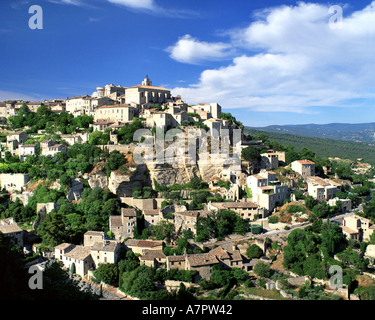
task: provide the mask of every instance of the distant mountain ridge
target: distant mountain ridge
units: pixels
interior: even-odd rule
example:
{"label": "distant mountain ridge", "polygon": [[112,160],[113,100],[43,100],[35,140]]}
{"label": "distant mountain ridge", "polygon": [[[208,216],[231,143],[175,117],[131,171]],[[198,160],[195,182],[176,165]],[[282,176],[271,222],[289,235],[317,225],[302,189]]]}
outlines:
{"label": "distant mountain ridge", "polygon": [[355,141],[375,143],[375,123],[345,124],[347,123],[331,123],[329,124],[314,124],[292,125],[272,125],[264,127],[248,127],[246,128],[260,130],[268,132],[281,133],[311,137],[325,138],[338,140],[351,141]]}

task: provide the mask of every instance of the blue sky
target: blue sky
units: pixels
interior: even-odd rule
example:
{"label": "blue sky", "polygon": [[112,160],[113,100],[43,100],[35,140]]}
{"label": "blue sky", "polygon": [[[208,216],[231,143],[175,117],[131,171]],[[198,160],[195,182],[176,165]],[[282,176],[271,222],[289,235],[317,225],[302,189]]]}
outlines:
{"label": "blue sky", "polygon": [[[93,93],[96,87],[112,83],[116,85],[132,86],[140,83],[147,73],[154,85],[170,88],[173,94],[181,94],[186,103],[217,102],[221,104],[225,112],[230,112],[247,126],[262,126],[276,124],[290,124],[343,122],[348,123],[375,122],[374,104],[375,100],[375,1],[328,2],[324,1],[302,2],[297,1],[159,0],[12,0],[0,2],[0,59],[1,63],[0,100],[13,99],[38,100],[69,97]],[[29,29],[30,5],[39,5],[43,10],[43,30]],[[331,19],[337,12],[329,12],[330,6],[339,6],[343,13],[341,27]]]}

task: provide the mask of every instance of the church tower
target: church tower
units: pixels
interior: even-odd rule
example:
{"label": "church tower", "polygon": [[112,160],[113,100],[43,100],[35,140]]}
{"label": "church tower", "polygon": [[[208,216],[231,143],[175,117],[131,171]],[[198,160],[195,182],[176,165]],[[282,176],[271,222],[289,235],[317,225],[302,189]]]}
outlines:
{"label": "church tower", "polygon": [[149,81],[151,80],[147,77],[149,76],[147,74],[144,80],[143,79],[142,85],[147,86],[152,86],[152,81]]}

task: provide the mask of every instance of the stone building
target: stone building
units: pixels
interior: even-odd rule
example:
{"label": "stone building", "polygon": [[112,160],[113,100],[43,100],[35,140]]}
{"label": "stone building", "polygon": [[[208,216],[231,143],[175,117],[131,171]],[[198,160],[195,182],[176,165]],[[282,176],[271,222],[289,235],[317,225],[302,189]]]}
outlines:
{"label": "stone building", "polygon": [[89,270],[95,268],[95,264],[93,259],[91,255],[91,248],[83,246],[77,246],[73,244],[67,243],[63,243],[55,247],[55,258],[61,261],[66,269],[70,270],[73,262],[75,267],[75,273],[83,277],[87,274]]}
{"label": "stone building", "polygon": [[312,177],[307,177],[306,182],[307,182],[308,190],[307,190],[310,196],[319,201],[327,201],[331,199],[334,199],[336,194],[340,189],[341,184],[329,179],[325,179],[318,177],[313,176],[315,177],[310,176]]}
{"label": "stone building", "polygon": [[349,239],[354,239],[360,241],[366,241],[368,242],[375,229],[375,225],[371,221],[371,220],[357,215],[353,213],[344,217],[343,224],[341,227],[344,235]]}
{"label": "stone building", "polygon": [[[22,248],[24,245],[24,232],[17,224],[14,219],[15,218],[8,218],[6,219],[0,220],[0,233],[2,233],[4,237],[12,238],[11,239],[14,245]],[[1,263],[5,263],[5,260],[4,262]]]}
{"label": "stone building", "polygon": [[279,161],[278,156],[276,153],[272,152],[269,152],[261,154],[261,169],[271,170],[276,169],[279,165]]}
{"label": "stone building", "polygon": [[251,189],[252,195],[252,200],[256,203],[261,207],[266,209],[267,212],[272,212],[277,205],[281,205],[285,199],[289,196],[289,189],[287,185],[283,185],[278,181],[276,179],[276,175],[272,172],[264,172],[264,171],[259,174],[252,175],[248,177],[247,182],[248,187]]}
{"label": "stone building", "polygon": [[156,250],[158,251],[163,250],[163,241],[146,240],[128,239],[125,243],[125,245],[126,249],[130,250],[136,253],[143,255],[146,251],[147,250]]}
{"label": "stone building", "polygon": [[123,240],[127,238],[134,238],[134,228],[137,222],[136,219],[136,212],[135,208],[131,209],[122,208],[120,216],[110,216],[109,221],[109,227],[111,232],[115,235],[115,239],[119,240]]}
{"label": "stone building", "polygon": [[167,102],[171,99],[171,94],[170,90],[166,89],[166,88],[153,86],[147,75],[141,85],[137,85],[132,87],[127,88],[125,91],[125,100],[127,104],[134,103],[139,105],[148,104],[152,105],[161,104]]}
{"label": "stone building", "polygon": [[100,120],[103,121],[108,121],[113,123],[118,122],[124,123],[128,123],[132,122],[136,112],[135,108],[129,105],[125,104],[122,105],[118,104],[116,105],[104,106],[98,107],[95,111],[95,116],[94,118],[96,122]]}
{"label": "stone building", "polygon": [[209,280],[211,276],[212,271],[212,267],[217,264],[219,264],[219,260],[216,257],[216,256],[209,253],[204,253],[202,254],[195,254],[187,255],[185,261],[185,269],[188,270],[193,270],[197,271],[196,280],[198,280],[202,278]]}
{"label": "stone building", "polygon": [[28,156],[32,156],[36,154],[36,145],[20,145],[19,148],[19,157],[22,162],[25,161],[26,157]]}
{"label": "stone building", "polygon": [[106,239],[103,232],[93,231],[89,231],[84,234],[84,245],[76,245],[68,243],[63,243],[55,247],[55,258],[63,262],[64,267],[70,270],[73,263],[75,267],[75,273],[83,277],[88,274],[88,270],[93,270],[98,267],[102,263],[118,263],[121,245],[118,241]]}
{"label": "stone building", "polygon": [[166,261],[167,261],[167,257],[162,250],[155,250],[145,249],[143,252],[142,256],[140,258],[140,263],[153,268],[157,268],[163,266]]}
{"label": "stone building", "polygon": [[28,174],[18,173],[19,174],[14,174],[2,173],[0,175],[1,189],[5,189],[8,191],[21,191],[26,185],[29,182],[29,178]]}
{"label": "stone building", "polygon": [[313,161],[307,160],[297,160],[291,163],[291,169],[296,172],[297,172],[301,175],[303,179],[306,179],[307,177],[314,176],[315,174],[315,164]]}
{"label": "stone building", "polygon": [[207,205],[207,210],[209,211],[213,210],[216,211],[224,209],[233,211],[238,213],[241,218],[253,220],[265,217],[264,216],[264,210],[254,202],[250,201],[242,201],[240,202],[209,202]]}
{"label": "stone building", "polygon": [[150,226],[151,225],[157,225],[163,217],[162,212],[161,214],[160,210],[154,209],[147,209],[143,211],[144,217],[145,226],[146,228]]}
{"label": "stone building", "polygon": [[183,232],[184,230],[193,232],[194,237],[196,234],[196,226],[198,218],[199,217],[207,217],[208,213],[208,211],[202,210],[186,210],[188,211],[175,212],[174,215],[174,224],[176,232]]}
{"label": "stone building", "polygon": [[81,96],[70,98],[66,100],[66,111],[74,116],[89,115],[94,115],[97,108],[103,106],[107,106],[116,104],[116,102],[108,97],[92,97],[87,95],[85,96]]}

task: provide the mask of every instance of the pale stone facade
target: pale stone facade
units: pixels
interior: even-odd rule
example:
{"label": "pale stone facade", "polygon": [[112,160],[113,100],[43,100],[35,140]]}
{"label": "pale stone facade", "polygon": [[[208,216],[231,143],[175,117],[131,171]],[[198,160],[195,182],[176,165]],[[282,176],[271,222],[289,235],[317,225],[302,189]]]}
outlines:
{"label": "pale stone facade", "polygon": [[344,235],[349,239],[355,239],[359,241],[366,241],[368,242],[375,229],[375,225],[370,221],[372,220],[356,215],[355,213],[345,216],[343,223],[341,227]]}
{"label": "pale stone facade", "polygon": [[135,228],[137,222],[136,219],[136,213],[135,209],[128,209],[122,208],[120,216],[110,216],[109,223],[109,227],[111,232],[115,235],[115,239],[119,240],[123,240],[129,237],[132,238],[134,235],[134,226]]}
{"label": "pale stone facade", "polygon": [[319,201],[327,201],[331,199],[335,198],[336,193],[339,191],[340,184],[333,181],[329,179],[325,179],[318,177],[307,177],[306,181],[308,186],[308,192],[310,196]]}
{"label": "pale stone facade", "polygon": [[152,82],[146,77],[143,81],[141,85],[137,85],[126,89],[125,94],[125,99],[126,103],[134,103],[139,105],[148,104],[162,104],[167,102],[171,99],[171,95],[170,90],[165,88],[161,87],[152,86]]}
{"label": "pale stone facade", "polygon": [[276,169],[279,165],[279,161],[278,156],[276,153],[272,152],[266,152],[268,153],[261,154],[261,169],[271,170]]}
{"label": "pale stone facade", "polygon": [[75,273],[83,277],[87,274],[89,270],[95,268],[95,264],[92,258],[91,253],[91,248],[83,246],[77,246],[73,244],[67,243],[63,243],[55,247],[55,258],[61,261],[66,269],[70,270],[73,263],[75,267]]}
{"label": "pale stone facade", "polygon": [[19,157],[21,161],[25,161],[26,157],[28,156],[32,156],[36,154],[36,145],[20,145],[19,148]]}
{"label": "pale stone facade", "polygon": [[10,191],[21,191],[21,189],[25,187],[29,180],[29,178],[28,174],[20,174],[22,173],[16,174],[6,174],[4,173],[0,175],[1,188]]}
{"label": "pale stone facade", "polygon": [[97,268],[102,263],[118,263],[121,246],[119,242],[106,239],[103,232],[89,231],[84,234],[84,245],[80,246],[68,243],[63,243],[55,247],[55,258],[63,262],[64,267],[70,270],[73,262],[75,266],[75,273],[83,277],[89,272],[87,271]]}
{"label": "pale stone facade", "polygon": [[243,201],[239,202],[209,202],[207,205],[207,210],[211,211],[212,210],[216,211],[224,209],[233,211],[239,214],[239,216],[243,219],[255,220],[256,219],[263,218],[265,213],[263,209],[259,205],[254,202],[250,201]]}
{"label": "pale stone facade", "polygon": [[65,107],[67,112],[75,116],[86,115],[94,115],[97,107],[108,105],[113,105],[117,102],[107,97],[91,97],[87,95],[85,96],[80,96],[71,98],[66,100],[66,105]]}
{"label": "pale stone facade", "polygon": [[95,121],[104,120],[112,122],[119,122],[128,123],[132,121],[134,117],[136,112],[135,108],[129,105],[125,104],[123,105],[103,106],[96,109],[95,112]]}
{"label": "pale stone facade", "polygon": [[298,173],[305,179],[310,176],[314,176],[315,174],[315,164],[313,161],[307,160],[297,160],[291,163],[291,169],[296,172]]}
{"label": "pale stone facade", "polygon": [[194,112],[205,111],[207,114],[206,116],[209,117],[211,116],[207,115],[209,114],[214,118],[219,118],[221,117],[222,107],[217,103],[208,103],[210,104],[204,103],[200,103],[200,104],[192,106],[190,110],[193,112],[194,109],[196,111]]}
{"label": "pale stone facade", "polygon": [[249,176],[247,180],[247,186],[251,189],[252,193],[252,200],[256,203],[261,207],[266,209],[268,213],[273,211],[277,205],[281,205],[285,199],[287,199],[289,193],[289,189],[287,185],[281,185],[279,181],[277,181],[274,173],[270,172],[260,172],[262,173]]}
{"label": "pale stone facade", "polygon": [[156,250],[158,251],[163,250],[163,241],[146,240],[128,239],[125,243],[125,245],[127,249],[132,251],[135,253],[143,255],[146,251],[147,250]]}
{"label": "pale stone facade", "polygon": [[186,210],[188,211],[175,212],[174,215],[174,222],[175,230],[178,232],[183,232],[184,230],[193,232],[194,236],[196,235],[196,226],[198,218],[199,217],[207,217],[208,213],[208,211],[200,210]]}
{"label": "pale stone facade", "polygon": [[23,247],[24,243],[24,232],[17,224],[14,219],[15,218],[8,218],[6,219],[0,220],[0,232],[5,236],[3,237],[7,237],[11,238],[14,245],[19,247]]}

